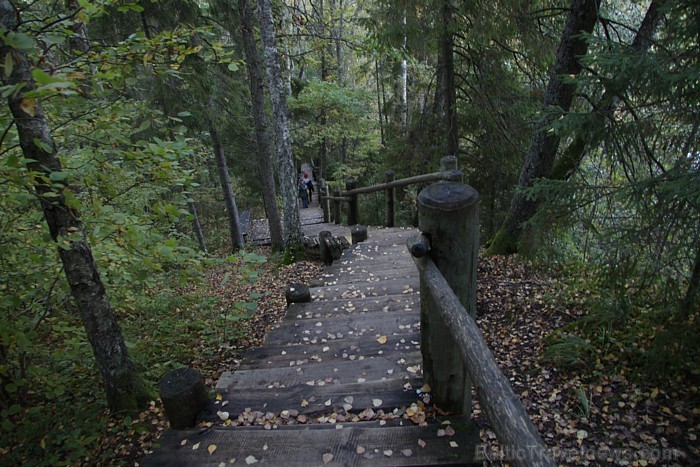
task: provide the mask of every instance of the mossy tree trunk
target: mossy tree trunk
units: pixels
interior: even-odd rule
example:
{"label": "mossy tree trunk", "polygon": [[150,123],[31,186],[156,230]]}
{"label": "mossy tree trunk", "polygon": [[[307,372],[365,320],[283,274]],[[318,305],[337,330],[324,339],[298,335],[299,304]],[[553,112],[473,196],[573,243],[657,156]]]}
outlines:
{"label": "mossy tree trunk", "polygon": [[586,54],[588,45],[585,37],[592,32],[597,20],[600,0],[573,0],[571,5],[567,21],[564,28],[546,91],[542,108],[546,112],[538,121],[520,173],[517,191],[511,201],[510,209],[506,219],[487,250],[487,254],[510,254],[518,251],[523,231],[523,224],[533,217],[537,209],[537,202],[526,197],[522,190],[531,187],[536,179],[550,176],[560,141],[560,136],[555,132],[551,131],[552,123],[561,113],[569,110],[574,97],[575,85],[562,81],[562,76],[579,74],[583,68],[578,58]]}

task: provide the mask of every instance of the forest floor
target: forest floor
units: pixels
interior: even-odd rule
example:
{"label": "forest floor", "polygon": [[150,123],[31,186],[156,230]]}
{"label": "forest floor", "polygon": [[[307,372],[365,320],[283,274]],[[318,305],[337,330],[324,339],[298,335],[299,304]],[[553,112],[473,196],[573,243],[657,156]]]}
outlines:
{"label": "forest floor", "polygon": [[[602,359],[567,370],[560,369],[542,359],[548,334],[584,315],[585,305],[572,303],[570,296],[562,293],[565,287],[560,279],[512,258],[492,257],[480,259],[479,271],[478,320],[485,338],[505,374],[523,402],[558,465],[692,465],[700,462],[698,388],[679,381],[667,381],[665,385],[644,384],[611,353]],[[233,280],[222,287],[223,269],[210,274],[209,286],[226,300],[246,300],[251,293],[264,295],[254,317],[242,323],[245,338],[220,348],[217,353],[192,350],[192,355],[207,356],[193,359],[189,364],[202,372],[209,387],[214,386],[221,372],[233,370],[246,349],[262,345],[268,327],[285,315],[284,289],[292,282],[309,283],[322,274],[323,266],[318,262],[299,262],[282,268],[265,267],[255,284],[247,287],[234,286]],[[116,463],[133,466],[157,441],[157,437],[168,425],[160,405],[154,403],[139,419],[150,430],[124,431],[103,440],[102,449],[113,454]],[[479,448],[486,465],[503,465],[516,454],[498,443],[476,401],[474,417],[481,427],[482,444]]]}

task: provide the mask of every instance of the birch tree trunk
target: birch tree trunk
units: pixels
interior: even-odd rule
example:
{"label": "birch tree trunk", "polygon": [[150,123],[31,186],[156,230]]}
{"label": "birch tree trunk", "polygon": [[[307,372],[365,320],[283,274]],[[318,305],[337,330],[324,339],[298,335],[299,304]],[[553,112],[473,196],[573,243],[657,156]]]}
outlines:
{"label": "birch tree trunk", "polygon": [[[552,120],[557,117],[550,112],[539,118],[522,167],[516,193],[512,199],[509,214],[488,249],[488,254],[511,254],[518,251],[523,232],[523,224],[533,216],[537,208],[536,201],[527,199],[521,190],[530,187],[536,179],[550,176],[560,141],[559,135],[550,131]],[[574,98],[575,85],[564,83],[560,78],[564,75],[576,75],[581,72],[582,66],[578,59],[586,53],[587,49],[586,35],[591,33],[597,20],[600,0],[573,0],[557,52],[555,62],[551,72],[542,107],[545,111],[556,108],[563,112],[568,111]]]}
{"label": "birch tree trunk", "polygon": [[275,127],[277,151],[278,172],[280,183],[280,189],[284,204],[284,235],[286,251],[301,251],[303,247],[303,238],[298,207],[297,177],[294,158],[291,147],[291,138],[288,123],[285,88],[279,64],[270,0],[259,0],[258,5],[259,22],[262,40],[264,47],[264,53],[273,114],[275,118]]}
{"label": "birch tree trunk", "polygon": [[[36,89],[29,62],[25,52],[4,44],[0,48],[0,54],[11,67],[7,66],[1,75],[3,84],[8,86],[23,85],[20,92],[8,95],[8,104],[15,121],[21,148],[25,157],[31,161],[26,164],[29,171],[36,174],[35,193],[39,201],[53,241],[60,245],[58,250],[72,295],[76,303],[104,383],[107,401],[112,411],[125,411],[134,412],[145,406],[151,397],[144,385],[130,357],[118,324],[113,313],[90,248],[87,242],[78,210],[66,204],[65,192],[72,189],[61,174],[62,169],[48,121],[39,98],[24,97]],[[14,6],[7,0],[0,0],[0,27],[8,31],[17,30],[21,24]]]}
{"label": "birch tree trunk", "polygon": [[284,251],[284,246],[281,219],[277,202],[277,192],[273,164],[273,157],[269,141],[268,120],[265,112],[264,95],[264,88],[257,47],[254,35],[254,26],[253,11],[249,0],[239,0],[238,5],[241,24],[241,33],[249,81],[251,96],[253,119],[258,152],[258,161],[260,165],[262,195],[271,237],[273,251]]}

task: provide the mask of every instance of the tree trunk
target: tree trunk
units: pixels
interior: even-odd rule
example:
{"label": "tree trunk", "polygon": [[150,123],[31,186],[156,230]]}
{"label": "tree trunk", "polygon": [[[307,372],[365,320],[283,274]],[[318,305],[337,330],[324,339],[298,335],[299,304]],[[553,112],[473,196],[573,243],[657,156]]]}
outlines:
{"label": "tree trunk", "polygon": [[287,251],[303,251],[303,237],[298,208],[297,177],[294,158],[291,147],[291,138],[288,125],[288,118],[284,83],[278,61],[278,54],[273,26],[273,21],[270,0],[259,0],[258,9],[261,35],[264,46],[264,53],[273,114],[275,115],[275,126],[280,183],[280,188],[284,204],[284,238]]}
{"label": "tree trunk", "polygon": [[[606,89],[600,101],[594,105],[594,114],[590,125],[578,132],[572,141],[557,160],[552,170],[551,179],[568,180],[577,170],[586,153],[587,148],[596,147],[600,141],[607,120],[612,118],[617,107],[621,96],[627,88],[629,76],[623,76],[622,80],[616,80],[617,82]],[[632,51],[638,54],[646,54],[651,45],[653,37],[661,18],[659,10],[660,0],[653,0],[649,6],[642,22],[636,34],[631,46]]]}
{"label": "tree trunk", "polygon": [[380,83],[381,78],[380,73],[379,63],[378,59],[375,59],[375,70],[376,82],[377,102],[377,106],[381,140],[380,141],[382,149],[385,145],[384,127],[382,113],[382,96],[381,92]]}
{"label": "tree trunk", "polygon": [[[541,117],[537,123],[519,178],[518,189],[512,200],[508,216],[492,241],[487,252],[491,254],[509,254],[517,252],[523,231],[523,224],[533,216],[537,208],[536,201],[527,199],[521,190],[532,186],[536,179],[550,177],[560,140],[559,136],[551,130],[551,123],[556,117],[551,112]],[[598,17],[599,0],[573,0],[557,53],[544,98],[543,110],[550,111],[555,107],[564,113],[569,110],[574,95],[575,85],[563,83],[561,75],[576,75],[581,72],[582,66],[578,58],[586,54],[587,48],[586,35],[591,33]]]}
{"label": "tree trunk", "polygon": [[281,219],[277,202],[277,190],[275,184],[275,178],[272,152],[269,142],[268,121],[265,113],[264,96],[264,88],[254,33],[253,11],[249,0],[239,0],[238,5],[241,24],[241,32],[248,73],[253,115],[261,177],[261,189],[271,237],[273,251],[284,251],[284,246]]}
{"label": "tree trunk", "polygon": [[459,144],[457,111],[456,106],[456,88],[455,83],[453,34],[452,30],[453,24],[453,8],[452,0],[444,0],[442,13],[443,19],[443,29],[440,40],[440,49],[441,53],[443,70],[442,77],[442,88],[444,107],[444,114],[446,129],[446,155],[451,155],[458,156]]}
{"label": "tree trunk", "polygon": [[198,215],[194,202],[190,201],[188,204],[188,208],[193,217],[193,228],[195,232],[201,252],[202,250],[205,254],[207,251],[205,238]]}
{"label": "tree trunk", "polygon": [[[22,91],[8,95],[8,104],[15,121],[23,154],[30,162],[26,164],[30,171],[37,174],[35,190],[53,241],[59,245],[59,253],[71,291],[79,311],[100,372],[104,381],[106,397],[112,411],[139,411],[152,397],[145,387],[130,357],[118,324],[114,316],[85,235],[79,211],[66,204],[65,192],[72,189],[61,174],[62,169],[57,154],[57,149],[39,98],[24,97],[36,89],[28,59],[25,53],[4,44],[0,49],[0,55],[12,61],[11,71],[7,67],[2,75],[2,84],[11,86],[23,83]],[[16,30],[19,25],[19,18],[13,5],[7,0],[0,0],[0,26],[6,30]]]}
{"label": "tree trunk", "polygon": [[[209,123],[210,131],[214,153],[227,212],[232,251],[237,251],[243,247],[243,237],[239,219],[238,210],[234,196],[227,164],[225,158],[225,154],[216,128],[214,122],[210,119]],[[213,99],[210,99],[210,116],[215,116]]]}

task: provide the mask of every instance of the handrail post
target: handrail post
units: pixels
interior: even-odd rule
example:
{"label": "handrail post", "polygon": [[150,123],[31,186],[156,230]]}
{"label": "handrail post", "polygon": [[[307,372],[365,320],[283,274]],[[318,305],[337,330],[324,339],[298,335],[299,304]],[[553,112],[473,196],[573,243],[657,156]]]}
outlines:
{"label": "handrail post", "polygon": [[[394,227],[395,223],[395,188],[387,188],[386,191],[386,214],[385,221],[386,227]],[[387,170],[385,173],[385,182],[389,183],[395,180],[395,171],[391,170]]]}
{"label": "handrail post", "polygon": [[334,193],[333,195],[335,199],[334,202],[334,211],[333,215],[335,224],[340,224],[341,222],[341,203],[339,199],[336,198],[341,198],[340,197],[340,193],[341,195],[340,189],[334,189]]}
{"label": "handrail post", "polygon": [[330,203],[327,198],[329,194],[329,189],[327,183],[325,179],[321,178],[320,180],[319,193],[319,202],[321,206],[323,214],[324,223],[331,223]]}
{"label": "handrail post", "polygon": [[[358,216],[358,212],[359,208],[358,203],[358,194],[352,194],[348,196],[350,199],[348,203],[348,225],[355,225],[359,223]],[[357,188],[358,182],[354,179],[345,179],[346,192]]]}
{"label": "handrail post", "polygon": [[[430,239],[430,256],[468,313],[474,318],[476,310],[476,270],[479,240],[478,193],[472,188],[460,182],[443,181],[430,185],[421,191],[418,197],[419,230]],[[471,383],[451,331],[441,320],[424,282],[421,276],[421,344],[424,378],[432,388],[433,397],[438,407],[449,412],[464,414],[471,414]]]}
{"label": "handrail post", "polygon": [[457,165],[458,161],[456,156],[444,156],[440,162],[443,182],[444,181],[463,182],[463,173],[459,170]]}

